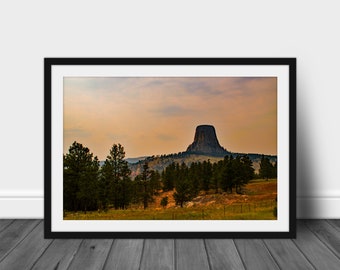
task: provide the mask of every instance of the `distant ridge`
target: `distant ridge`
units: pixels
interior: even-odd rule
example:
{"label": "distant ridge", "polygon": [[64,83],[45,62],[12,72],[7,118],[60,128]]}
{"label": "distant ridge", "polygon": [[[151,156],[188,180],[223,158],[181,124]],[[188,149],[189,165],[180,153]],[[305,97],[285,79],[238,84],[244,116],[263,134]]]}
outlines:
{"label": "distant ridge", "polygon": [[144,157],[129,158],[124,159],[129,163],[131,164],[136,163],[140,161],[144,160],[148,157],[146,156],[142,156]]}
{"label": "distant ridge", "polygon": [[[124,160],[128,162],[128,164],[135,164],[139,162],[143,161],[148,158],[151,158],[147,156],[143,156],[144,157],[129,158],[127,158]],[[104,165],[105,161],[103,160],[104,161],[99,161],[99,165],[102,166]]]}
{"label": "distant ridge", "polygon": [[[231,156],[235,157],[241,155],[247,155],[253,163],[253,167],[257,173],[258,172],[262,156],[269,158],[270,162],[277,162],[277,155],[268,155],[257,153],[243,153],[231,152],[222,147],[219,143],[214,126],[210,125],[200,125],[196,127],[193,143],[188,146],[186,151],[171,154],[147,156],[132,158],[128,158],[124,159],[128,162],[133,177],[141,173],[144,164],[147,162],[150,168],[161,173],[169,165],[174,162],[179,164],[184,163],[189,166],[194,162],[198,162],[209,161],[213,163],[217,162],[227,156]],[[104,165],[104,161],[100,161],[100,165]]]}

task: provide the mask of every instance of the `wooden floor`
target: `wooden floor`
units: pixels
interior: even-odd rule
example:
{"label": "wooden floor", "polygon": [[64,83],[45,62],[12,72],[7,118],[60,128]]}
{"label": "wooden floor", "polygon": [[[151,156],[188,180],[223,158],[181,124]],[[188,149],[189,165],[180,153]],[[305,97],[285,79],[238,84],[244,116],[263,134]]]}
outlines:
{"label": "wooden floor", "polygon": [[328,269],[340,269],[340,220],[298,220],[297,225],[297,238],[285,240],[280,239],[270,240],[256,239],[252,240],[242,239],[200,239],[188,240],[184,239],[170,240],[147,239],[131,240],[116,239],[98,240],[94,239],[80,240],[45,240],[43,234],[43,220],[0,220],[0,269],[45,269],[131,269],[186,269],[258,269],[262,270],[269,269]]}

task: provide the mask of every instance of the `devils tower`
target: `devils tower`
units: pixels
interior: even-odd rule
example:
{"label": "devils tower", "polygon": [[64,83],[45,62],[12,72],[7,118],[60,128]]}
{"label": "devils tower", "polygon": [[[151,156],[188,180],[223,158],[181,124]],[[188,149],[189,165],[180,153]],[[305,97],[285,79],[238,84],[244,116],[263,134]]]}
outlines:
{"label": "devils tower", "polygon": [[193,143],[189,145],[186,151],[187,153],[207,155],[218,156],[223,156],[229,153],[229,152],[220,145],[217,138],[216,133],[214,126],[210,125],[200,125],[196,127],[196,129]]}

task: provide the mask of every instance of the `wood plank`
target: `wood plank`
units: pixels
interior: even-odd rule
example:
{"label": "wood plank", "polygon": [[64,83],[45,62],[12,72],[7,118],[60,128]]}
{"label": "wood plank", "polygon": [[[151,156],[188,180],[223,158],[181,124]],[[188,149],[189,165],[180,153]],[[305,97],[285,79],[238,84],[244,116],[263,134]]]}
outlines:
{"label": "wood plank", "polygon": [[216,270],[223,269],[227,270],[230,269],[240,270],[245,269],[232,239],[209,239],[205,240],[207,251],[208,256],[211,268]]}
{"label": "wood plank", "polygon": [[70,240],[62,239],[55,239],[52,243],[38,260],[35,264],[32,269],[37,270],[37,269],[46,270],[50,269],[54,270],[58,269],[59,270],[68,268],[82,241],[78,239],[68,239]]}
{"label": "wood plank", "polygon": [[37,220],[15,220],[5,229],[0,233],[0,238],[1,242],[0,249],[0,261],[28,235],[39,223],[41,221]]}
{"label": "wood plank", "polygon": [[132,270],[139,269],[142,254],[143,246],[144,239],[118,239],[113,241],[114,242],[108,256],[104,269],[111,270],[116,270],[121,269]]}
{"label": "wood plank", "polygon": [[111,247],[113,240],[111,239],[85,239],[81,244],[75,256],[68,269],[80,269],[84,270],[88,269],[95,270],[103,269],[106,259]]}
{"label": "wood plank", "polygon": [[334,219],[330,220],[327,220],[327,222],[333,226],[333,227],[339,231],[340,231],[340,219]]}
{"label": "wood plank", "polygon": [[244,264],[246,269],[259,270],[263,270],[267,269],[271,270],[276,269],[280,269],[276,263],[269,252],[266,248],[262,240],[258,239],[238,239],[234,241],[240,256]]}
{"label": "wood plank", "polygon": [[0,221],[0,232],[4,230],[6,228],[13,222],[15,221],[11,219],[3,219],[1,220]]}
{"label": "wood plank", "polygon": [[291,239],[266,239],[264,241],[268,249],[281,269],[297,269],[301,270],[306,269],[314,269],[313,267],[305,257],[296,246]]}
{"label": "wood plank", "polygon": [[304,222],[304,223],[331,251],[332,250],[335,255],[339,258],[340,258],[340,233],[332,226],[324,220],[309,220]]}
{"label": "wood plank", "polygon": [[0,220],[0,225],[3,229],[0,233],[0,269],[104,269],[145,269],[194,269],[278,269],[278,267],[282,269],[339,269],[340,261],[340,220],[318,220],[298,221],[297,240],[283,239],[251,240],[209,239],[205,240],[199,239],[190,240],[186,239],[171,240],[150,239],[146,240],[138,239],[127,239],[111,240],[66,240],[59,239],[53,241],[43,239],[43,222],[36,220]]}
{"label": "wood plank", "polygon": [[50,244],[53,241],[49,239],[44,239],[44,223],[40,222],[27,236],[20,244],[16,246],[14,250],[7,255],[0,263],[0,269],[30,269],[36,261]]}
{"label": "wood plank", "polygon": [[207,255],[203,239],[175,239],[176,262],[176,269],[179,270],[183,269],[186,270],[192,270],[190,269],[196,270],[205,269],[203,270],[209,269],[209,264]]}
{"label": "wood plank", "polygon": [[141,262],[141,266],[140,269],[144,269],[146,270],[153,269],[166,270],[170,270],[175,269],[174,241],[169,239],[150,239],[146,240],[145,239],[143,255]]}
{"label": "wood plank", "polygon": [[317,269],[325,269],[330,270],[334,269],[339,270],[340,260],[310,231],[303,223],[303,221],[297,220],[297,238],[293,240],[305,256],[313,265]]}

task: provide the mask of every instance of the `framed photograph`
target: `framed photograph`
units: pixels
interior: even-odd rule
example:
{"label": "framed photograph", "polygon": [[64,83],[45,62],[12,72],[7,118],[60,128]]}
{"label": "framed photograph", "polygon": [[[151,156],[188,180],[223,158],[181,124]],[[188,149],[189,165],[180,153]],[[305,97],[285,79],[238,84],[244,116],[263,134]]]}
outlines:
{"label": "framed photograph", "polygon": [[45,238],[294,238],[296,220],[296,58],[44,58],[45,90]]}

